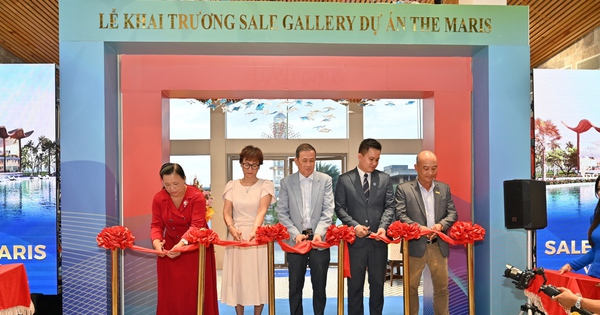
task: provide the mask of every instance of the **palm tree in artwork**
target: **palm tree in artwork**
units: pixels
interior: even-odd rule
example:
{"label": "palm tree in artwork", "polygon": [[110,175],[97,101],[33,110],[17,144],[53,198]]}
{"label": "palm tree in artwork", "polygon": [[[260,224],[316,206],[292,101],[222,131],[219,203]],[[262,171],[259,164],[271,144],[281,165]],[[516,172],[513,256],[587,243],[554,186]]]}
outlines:
{"label": "palm tree in artwork", "polygon": [[49,175],[51,172],[51,165],[54,160],[56,143],[53,141],[44,136],[40,136],[38,139],[41,147],[41,152],[43,152],[43,156],[42,161],[43,165],[47,167],[47,174]]}
{"label": "palm tree in artwork", "polygon": [[32,140],[29,140],[22,148],[21,166],[23,170],[31,170],[32,174],[34,170],[35,155],[37,154],[37,147],[33,142]]}
{"label": "palm tree in artwork", "polygon": [[535,143],[536,153],[540,155],[540,161],[542,169],[542,179],[546,181],[546,153],[559,147],[558,140],[560,140],[561,136],[556,125],[550,120],[543,120],[540,118],[535,119]]}

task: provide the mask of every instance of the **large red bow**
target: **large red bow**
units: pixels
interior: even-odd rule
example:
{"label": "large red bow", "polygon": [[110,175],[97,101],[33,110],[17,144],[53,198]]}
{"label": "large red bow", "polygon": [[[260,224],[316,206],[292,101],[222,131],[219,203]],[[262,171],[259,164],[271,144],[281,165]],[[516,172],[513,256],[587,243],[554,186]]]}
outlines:
{"label": "large red bow", "polygon": [[275,225],[267,226],[262,226],[258,227],[256,231],[256,235],[255,239],[258,244],[266,244],[270,242],[279,241],[289,239],[290,236],[286,228],[280,222]]}
{"label": "large red bow", "polygon": [[473,224],[472,222],[458,221],[449,229],[448,235],[458,244],[472,244],[476,241],[480,241],[484,239],[485,234],[485,230],[481,226],[477,224]]}
{"label": "large red bow", "polygon": [[421,235],[421,231],[419,225],[416,223],[410,224],[404,223],[400,221],[396,221],[389,225],[387,232],[387,235],[391,237],[393,240],[397,240],[402,239],[407,240],[418,239]]}
{"label": "large red bow", "polygon": [[113,250],[117,248],[123,249],[132,247],[135,239],[131,232],[128,228],[121,226],[105,227],[98,235],[96,239],[98,246],[107,249]]}
{"label": "large red bow", "polygon": [[343,240],[349,243],[354,243],[356,237],[354,228],[344,225],[339,226],[331,225],[327,229],[325,242],[326,241],[330,246],[339,245],[340,241]]}
{"label": "large red bow", "polygon": [[210,229],[204,228],[199,228],[197,229],[191,229],[185,234],[183,238],[187,240],[188,242],[193,244],[197,243],[206,247],[208,247],[212,244],[215,244],[219,242],[219,238],[217,233]]}

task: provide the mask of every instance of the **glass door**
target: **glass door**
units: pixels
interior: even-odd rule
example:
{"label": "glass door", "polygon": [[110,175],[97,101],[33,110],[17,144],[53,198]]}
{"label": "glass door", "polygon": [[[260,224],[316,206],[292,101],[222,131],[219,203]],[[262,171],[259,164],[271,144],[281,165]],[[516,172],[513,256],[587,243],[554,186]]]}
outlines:
{"label": "glass door", "polygon": [[[297,171],[293,156],[265,156],[261,167],[257,175],[257,178],[271,180],[274,184],[276,197],[279,198],[280,182],[284,177]],[[325,156],[317,157],[316,170],[332,176],[334,192],[340,174],[345,171],[346,159],[345,155],[337,155],[335,156]],[[243,172],[239,162],[239,155],[232,155],[228,157],[229,162],[228,177],[229,180],[243,178]],[[286,254],[276,242],[275,245],[275,253],[274,258],[276,267],[287,267]],[[277,215],[275,210],[276,202],[268,210],[264,222],[265,225],[270,225],[278,223]],[[331,264],[337,265],[338,257],[337,246],[331,247]],[[335,225],[341,223],[334,214]]]}
{"label": "glass door", "polygon": [[[345,172],[346,166],[346,159],[345,155],[336,155],[332,156],[317,156],[317,160],[315,170],[323,173],[327,174],[332,177],[332,185],[334,193],[340,175]],[[330,265],[337,265],[338,261],[338,246],[333,246],[330,250],[331,257],[330,261]],[[288,163],[293,166],[289,169],[289,174],[296,173],[298,169],[292,156],[288,161]],[[333,223],[338,226],[341,222],[334,213],[333,218]]]}
{"label": "glass door", "polygon": [[[289,166],[288,157],[265,156],[263,162],[257,174],[258,178],[272,181],[274,183],[275,191],[275,195],[278,199],[280,187],[280,182],[287,173]],[[241,179],[243,176],[243,171],[239,162],[239,155],[229,156],[229,172],[228,170],[229,180],[236,179]],[[286,266],[285,252],[281,248],[276,242],[274,245],[275,250],[274,261],[276,267]],[[275,209],[276,203],[270,206],[264,220],[264,225],[270,225],[278,223],[277,217]]]}

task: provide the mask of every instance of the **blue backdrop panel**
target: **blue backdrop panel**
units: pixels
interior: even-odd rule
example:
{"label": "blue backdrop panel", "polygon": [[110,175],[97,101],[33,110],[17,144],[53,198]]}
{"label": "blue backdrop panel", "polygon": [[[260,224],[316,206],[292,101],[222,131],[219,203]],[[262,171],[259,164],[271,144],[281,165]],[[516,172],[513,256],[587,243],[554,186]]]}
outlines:
{"label": "blue backdrop panel", "polygon": [[508,230],[504,227],[503,180],[519,178],[530,178],[531,148],[530,143],[529,62],[529,48],[521,46],[490,46],[473,56],[473,74],[474,175],[474,221],[482,225],[486,230],[486,240],[475,245],[476,265],[475,263],[477,314],[518,314],[520,305],[526,303],[523,292],[517,290],[503,275],[507,262],[524,270],[527,266],[527,239],[524,230]]}

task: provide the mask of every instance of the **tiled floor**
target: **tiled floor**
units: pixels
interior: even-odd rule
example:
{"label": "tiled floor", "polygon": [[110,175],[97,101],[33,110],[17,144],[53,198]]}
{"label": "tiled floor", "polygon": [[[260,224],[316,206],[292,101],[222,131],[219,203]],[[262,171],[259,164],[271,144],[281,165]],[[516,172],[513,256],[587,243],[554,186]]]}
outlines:
{"label": "tiled floor", "polygon": [[[329,269],[327,280],[327,285],[326,289],[328,298],[333,298],[337,297],[337,274],[338,270],[336,266]],[[284,299],[288,298],[288,277],[275,277],[275,299]],[[402,280],[394,278],[393,285],[390,286],[389,279],[384,286],[384,296],[403,296],[403,291]],[[312,298],[312,290],[310,281],[310,277],[307,277],[305,283],[303,294],[303,298]],[[219,296],[220,298],[221,286],[221,279],[222,271],[217,269],[217,287]],[[364,296],[369,296],[369,290],[368,279],[366,279],[365,284]],[[347,288],[346,281],[343,288]],[[346,292],[344,294],[346,297]]]}
{"label": "tiled floor", "polygon": [[[385,302],[382,315],[392,315],[399,314],[399,310],[402,310],[404,302],[402,280],[395,278],[392,286],[387,280],[384,287]],[[289,315],[289,305],[287,301],[288,295],[288,282],[289,278],[285,276],[277,276],[275,279],[275,304],[274,309],[276,314],[281,315]],[[337,297],[337,267],[331,267],[328,272],[327,285],[326,289],[328,301],[325,310],[325,315],[333,315],[338,314],[337,307],[338,300]],[[307,277],[303,293],[304,314],[312,314],[312,303],[311,305],[312,291],[310,277]],[[235,315],[235,311],[233,307],[220,303],[219,308],[220,315]],[[368,278],[365,282],[364,298],[364,304],[368,309],[369,297],[369,293]],[[222,271],[217,271],[219,296]],[[253,315],[253,308],[247,307],[243,315]],[[285,274],[288,270],[276,270],[276,275]],[[269,309],[267,304],[261,314],[268,314]],[[347,300],[344,307],[347,312]],[[343,288],[347,289],[346,281]],[[347,297],[346,291],[344,292],[345,299]],[[423,315],[420,311],[419,315]]]}

